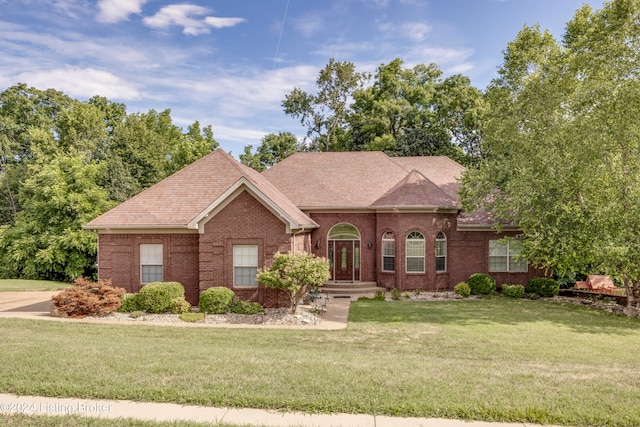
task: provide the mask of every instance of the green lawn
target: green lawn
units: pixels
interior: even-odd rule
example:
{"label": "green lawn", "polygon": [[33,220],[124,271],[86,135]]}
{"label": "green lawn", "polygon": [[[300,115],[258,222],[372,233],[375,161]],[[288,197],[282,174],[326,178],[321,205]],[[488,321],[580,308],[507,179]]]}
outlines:
{"label": "green lawn", "polygon": [[340,412],[435,417],[590,426],[640,426],[640,320],[620,317],[584,307],[545,302],[499,299],[443,302],[392,302],[360,301],[351,305],[349,328],[343,331],[197,328],[69,323],[7,319],[0,319],[0,361],[0,392],[33,395],[169,402],[217,406],[250,407],[317,412]]}
{"label": "green lawn", "polygon": [[51,281],[39,280],[9,279],[0,279],[0,292],[32,291],[48,291],[73,286],[69,283]]}
{"label": "green lawn", "polygon": [[[143,421],[129,418],[123,419],[100,419],[69,415],[61,416],[31,416],[20,414],[6,415],[0,414],[0,425],[7,427],[102,427],[202,427],[211,426],[211,423],[183,422],[165,422]],[[215,424],[216,427],[234,427],[234,425],[223,423]],[[249,427],[260,427],[252,425]]]}

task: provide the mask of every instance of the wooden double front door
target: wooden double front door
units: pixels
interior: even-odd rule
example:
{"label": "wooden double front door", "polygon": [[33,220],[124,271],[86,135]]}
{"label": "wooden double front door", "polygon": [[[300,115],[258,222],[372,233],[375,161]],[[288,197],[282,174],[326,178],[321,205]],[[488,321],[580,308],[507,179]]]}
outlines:
{"label": "wooden double front door", "polygon": [[360,281],[360,242],[352,240],[329,240],[329,259],[331,263],[332,276],[332,280],[337,281]]}

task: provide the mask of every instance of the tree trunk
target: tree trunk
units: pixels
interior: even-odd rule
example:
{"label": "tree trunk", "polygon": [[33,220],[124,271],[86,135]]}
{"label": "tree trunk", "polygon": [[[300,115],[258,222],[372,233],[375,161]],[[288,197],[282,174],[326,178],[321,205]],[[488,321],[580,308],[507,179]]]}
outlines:
{"label": "tree trunk", "polygon": [[626,291],[627,297],[627,305],[624,310],[624,314],[630,317],[640,317],[640,282],[633,282],[626,277],[623,277],[624,286]]}

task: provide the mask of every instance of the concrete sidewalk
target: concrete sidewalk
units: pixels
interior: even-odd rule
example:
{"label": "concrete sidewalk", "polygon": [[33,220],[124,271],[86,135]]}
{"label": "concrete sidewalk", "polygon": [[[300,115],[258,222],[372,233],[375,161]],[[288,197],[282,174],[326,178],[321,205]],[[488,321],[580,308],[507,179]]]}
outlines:
{"label": "concrete sidewalk", "polygon": [[46,415],[50,416],[74,414],[89,417],[110,419],[127,418],[155,421],[191,421],[214,424],[223,423],[242,425],[272,426],[283,427],[289,426],[304,427],[480,427],[531,427],[539,425],[526,423],[497,423],[431,418],[409,418],[355,414],[310,414],[295,412],[280,412],[256,409],[220,408],[161,403],[150,403],[126,401],[39,397],[35,396],[19,396],[8,394],[0,394],[0,413],[23,413],[29,415]]}

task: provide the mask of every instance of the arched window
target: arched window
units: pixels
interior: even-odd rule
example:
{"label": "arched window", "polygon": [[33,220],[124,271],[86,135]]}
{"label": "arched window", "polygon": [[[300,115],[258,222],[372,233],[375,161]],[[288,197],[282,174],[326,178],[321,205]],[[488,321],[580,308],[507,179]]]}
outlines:
{"label": "arched window", "polygon": [[425,270],[425,243],[424,236],[419,232],[414,231],[407,236],[406,243],[406,272],[419,272],[423,273]]}
{"label": "arched window", "polygon": [[352,225],[347,223],[341,223],[334,226],[330,231],[328,237],[329,240],[360,240],[360,234],[356,228]]}
{"label": "arched window", "polygon": [[437,234],[436,239],[436,271],[441,272],[446,271],[447,242],[445,233],[441,231]]}
{"label": "arched window", "polygon": [[392,231],[388,231],[383,234],[382,239],[382,271],[386,271],[391,272],[395,271],[395,237]]}

